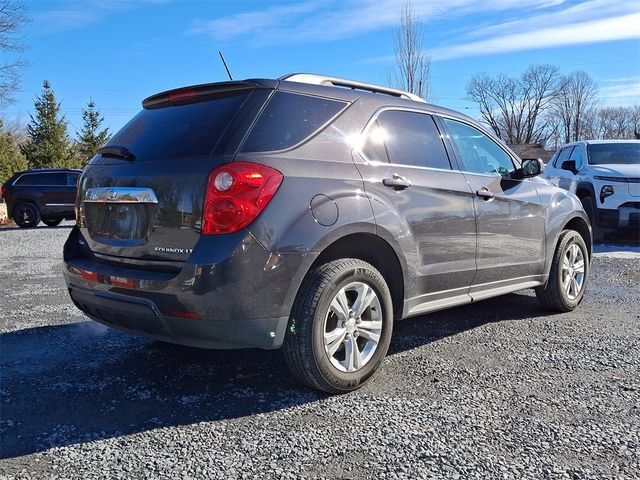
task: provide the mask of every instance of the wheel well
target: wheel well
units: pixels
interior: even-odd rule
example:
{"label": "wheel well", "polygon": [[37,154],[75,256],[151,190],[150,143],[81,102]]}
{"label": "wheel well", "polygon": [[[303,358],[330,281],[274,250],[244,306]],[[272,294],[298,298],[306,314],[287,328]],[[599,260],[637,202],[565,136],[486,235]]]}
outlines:
{"label": "wheel well", "polygon": [[356,258],[367,262],[374,266],[383,276],[389,288],[392,297],[395,316],[399,317],[402,313],[404,297],[404,278],[401,265],[395,251],[387,242],[377,235],[364,233],[359,233],[346,236],[336,241],[323,250],[311,266],[310,270],[327,262],[341,258]]}
{"label": "wheel well", "polygon": [[588,224],[581,218],[575,217],[566,224],[564,228],[576,231],[581,235],[587,245],[590,257],[591,257],[592,241],[590,232]]}
{"label": "wheel well", "polygon": [[17,208],[22,204],[30,204],[34,206],[38,212],[39,213],[40,213],[40,209],[36,203],[35,201],[27,199],[20,199],[16,201],[15,200],[11,213],[10,211],[11,217],[12,219],[13,217],[14,219]]}
{"label": "wheel well", "polygon": [[576,195],[581,201],[586,197],[593,197],[593,196],[592,192],[588,189],[583,187],[576,190]]}

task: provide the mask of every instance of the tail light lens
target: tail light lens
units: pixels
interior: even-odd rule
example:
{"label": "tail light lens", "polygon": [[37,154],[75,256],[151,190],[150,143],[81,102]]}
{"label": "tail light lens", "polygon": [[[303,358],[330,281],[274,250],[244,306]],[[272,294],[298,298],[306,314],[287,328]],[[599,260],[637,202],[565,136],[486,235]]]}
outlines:
{"label": "tail light lens", "polygon": [[0,188],[0,198],[5,198],[6,196],[6,191],[7,191],[6,187],[2,186]]}
{"label": "tail light lens", "polygon": [[214,169],[208,176],[203,212],[202,227],[202,234],[224,234],[237,232],[250,224],[266,206],[275,194],[283,179],[282,174],[275,169],[262,165],[246,162],[232,162]]}

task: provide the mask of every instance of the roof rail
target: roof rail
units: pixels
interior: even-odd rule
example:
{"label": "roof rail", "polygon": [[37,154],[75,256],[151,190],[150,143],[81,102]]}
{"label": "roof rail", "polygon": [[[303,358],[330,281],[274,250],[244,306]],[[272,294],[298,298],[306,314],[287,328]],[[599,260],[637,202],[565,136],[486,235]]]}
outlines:
{"label": "roof rail", "polygon": [[362,90],[374,93],[379,93],[389,95],[396,97],[409,99],[415,101],[426,103],[424,99],[414,94],[405,91],[351,80],[315,74],[301,73],[288,74],[279,78],[281,80],[312,84],[350,88],[356,90]]}

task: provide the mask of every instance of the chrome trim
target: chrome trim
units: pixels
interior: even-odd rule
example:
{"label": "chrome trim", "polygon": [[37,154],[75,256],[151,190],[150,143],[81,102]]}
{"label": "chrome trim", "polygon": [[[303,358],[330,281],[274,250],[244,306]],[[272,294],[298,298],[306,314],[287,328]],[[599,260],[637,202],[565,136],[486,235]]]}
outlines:
{"label": "chrome trim", "polygon": [[149,188],[119,187],[99,187],[97,188],[90,188],[86,190],[83,200],[84,203],[148,203],[157,204],[158,200],[153,190]]}
{"label": "chrome trim", "polygon": [[74,207],[75,205],[75,203],[47,203],[44,205],[48,206],[57,207]]}

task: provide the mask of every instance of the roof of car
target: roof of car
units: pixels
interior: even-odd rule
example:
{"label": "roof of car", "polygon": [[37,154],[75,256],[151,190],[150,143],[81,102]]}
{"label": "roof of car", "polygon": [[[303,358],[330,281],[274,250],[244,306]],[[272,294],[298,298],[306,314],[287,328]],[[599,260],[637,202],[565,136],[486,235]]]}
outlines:
{"label": "roof of car", "polygon": [[22,171],[16,173],[46,173],[67,172],[82,172],[82,169],[62,168],[33,168],[35,169],[30,169]]}
{"label": "roof of car", "polygon": [[276,79],[254,78],[243,80],[236,80],[187,86],[161,92],[146,98],[142,103],[145,108],[150,107],[155,103],[162,100],[179,91],[208,91],[221,89],[256,88],[265,88],[303,93],[352,102],[360,99],[373,102],[379,107],[392,106],[428,110],[435,113],[463,118],[476,124],[475,120],[457,111],[431,104],[410,93],[388,87],[333,77],[311,74],[292,74]]}
{"label": "roof of car", "polygon": [[628,143],[640,143],[640,140],[634,139],[610,139],[606,140],[600,139],[596,139],[594,140],[584,140],[576,141],[568,143],[561,145],[558,149],[564,148],[570,146],[582,144],[605,144]]}

